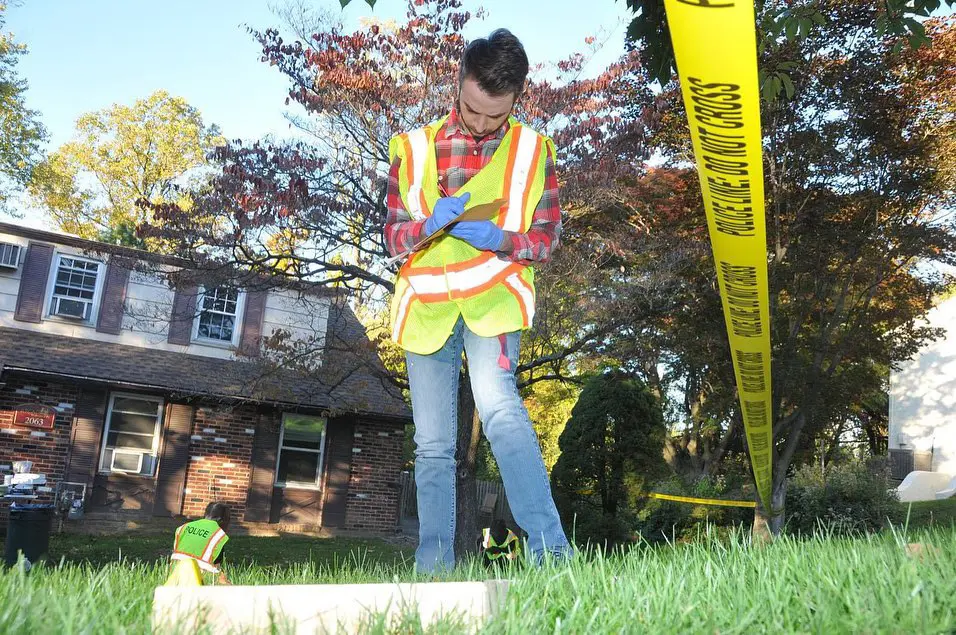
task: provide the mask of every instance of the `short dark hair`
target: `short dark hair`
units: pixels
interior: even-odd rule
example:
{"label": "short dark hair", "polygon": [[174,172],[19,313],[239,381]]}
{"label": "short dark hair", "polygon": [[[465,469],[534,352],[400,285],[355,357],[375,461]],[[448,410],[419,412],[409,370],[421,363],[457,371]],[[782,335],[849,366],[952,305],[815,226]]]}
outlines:
{"label": "short dark hair", "polygon": [[500,518],[498,518],[493,521],[489,532],[493,540],[500,545],[508,538],[508,528],[504,520]]}
{"label": "short dark hair", "polygon": [[494,96],[498,96],[510,93],[517,97],[522,91],[529,71],[529,62],[523,46],[517,37],[506,29],[497,29],[486,38],[479,38],[469,43],[463,54],[460,66],[459,77],[460,84],[467,76],[473,78],[482,90]]}
{"label": "short dark hair", "polygon": [[216,521],[224,531],[230,523],[231,517],[231,510],[229,506],[222,502],[210,502],[205,509],[204,519]]}

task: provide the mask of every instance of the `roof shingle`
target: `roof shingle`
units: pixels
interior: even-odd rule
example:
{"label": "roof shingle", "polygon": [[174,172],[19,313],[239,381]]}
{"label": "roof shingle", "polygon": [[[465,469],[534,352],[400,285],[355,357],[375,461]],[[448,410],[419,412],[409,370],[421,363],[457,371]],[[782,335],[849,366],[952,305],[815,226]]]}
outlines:
{"label": "roof shingle", "polygon": [[223,359],[37,332],[27,329],[0,327],[0,362],[4,368],[86,379],[110,384],[155,388],[181,395],[241,399],[342,412],[353,412],[394,417],[409,418],[410,412],[399,390],[386,379],[380,362],[370,349],[364,329],[355,316],[346,306],[333,310],[329,323],[333,340],[348,346],[327,347],[321,367],[313,372],[294,371],[259,358]]}

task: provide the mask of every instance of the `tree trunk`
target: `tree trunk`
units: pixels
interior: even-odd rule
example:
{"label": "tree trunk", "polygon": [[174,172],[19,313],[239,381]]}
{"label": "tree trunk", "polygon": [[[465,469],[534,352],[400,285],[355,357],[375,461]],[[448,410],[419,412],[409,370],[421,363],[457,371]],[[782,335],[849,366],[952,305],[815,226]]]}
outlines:
{"label": "tree trunk", "polygon": [[840,442],[840,438],[844,432],[845,421],[841,421],[837,426],[836,430],[829,441],[828,446],[825,451],[823,461],[826,466],[832,463],[836,455]]}
{"label": "tree trunk", "polygon": [[769,542],[782,531],[785,518],[785,503],[787,484],[786,477],[772,489],[771,500],[772,511],[767,510],[758,498],[752,531],[752,537],[755,542]]}
{"label": "tree trunk", "polygon": [[476,474],[475,466],[480,430],[480,421],[476,408],[467,370],[463,370],[460,377],[459,390],[458,417],[456,491],[456,519],[455,550],[456,560],[460,560],[466,555],[477,551],[478,528],[477,523],[478,512]]}

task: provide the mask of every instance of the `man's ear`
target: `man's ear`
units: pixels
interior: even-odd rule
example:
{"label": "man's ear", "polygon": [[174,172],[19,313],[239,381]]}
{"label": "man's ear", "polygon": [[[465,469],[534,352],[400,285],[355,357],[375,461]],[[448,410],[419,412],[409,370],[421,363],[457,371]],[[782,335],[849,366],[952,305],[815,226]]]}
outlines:
{"label": "man's ear", "polygon": [[527,95],[528,85],[528,80],[526,79],[520,91],[515,96],[514,101],[512,107],[513,112],[517,107],[523,98]]}

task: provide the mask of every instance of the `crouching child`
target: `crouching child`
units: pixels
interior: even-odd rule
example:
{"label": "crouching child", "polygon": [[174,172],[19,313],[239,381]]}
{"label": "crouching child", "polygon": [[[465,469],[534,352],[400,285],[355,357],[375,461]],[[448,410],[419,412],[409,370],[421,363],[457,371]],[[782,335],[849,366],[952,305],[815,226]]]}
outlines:
{"label": "crouching child", "polygon": [[502,519],[496,519],[490,528],[484,528],[479,546],[482,560],[486,566],[502,565],[517,561],[520,554],[520,541],[516,534],[508,527]]}
{"label": "crouching child", "polygon": [[183,524],[176,530],[173,551],[171,558],[173,567],[166,585],[203,585],[203,573],[218,575],[217,580],[219,584],[231,584],[222,568],[224,548],[229,539],[226,533],[230,523],[231,511],[227,504],[212,501],[206,508],[203,518]]}

